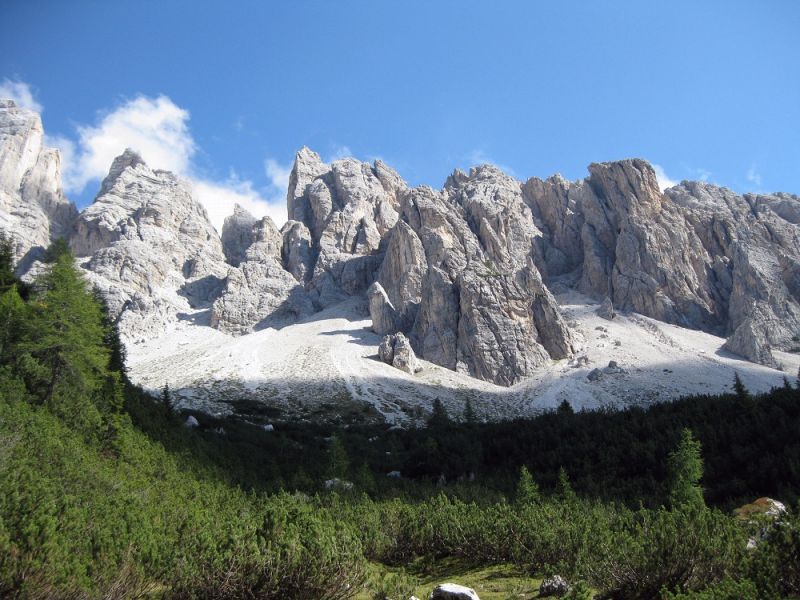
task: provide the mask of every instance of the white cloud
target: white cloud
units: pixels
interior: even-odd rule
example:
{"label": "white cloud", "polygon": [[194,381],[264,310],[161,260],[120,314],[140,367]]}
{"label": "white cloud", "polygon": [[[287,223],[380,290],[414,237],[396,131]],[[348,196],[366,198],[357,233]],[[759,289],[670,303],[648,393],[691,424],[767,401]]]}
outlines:
{"label": "white cloud", "polygon": [[292,164],[284,165],[271,158],[265,159],[265,172],[269,182],[267,193],[268,195],[267,203],[269,208],[267,212],[279,228],[286,222],[288,213],[286,198],[292,166]]}
{"label": "white cloud", "polygon": [[469,167],[477,166],[486,164],[494,166],[513,177],[517,177],[517,176],[513,168],[509,166],[498,162],[494,160],[481,149],[474,149],[465,157]]}
{"label": "white cloud", "polygon": [[11,80],[5,77],[0,85],[0,98],[7,98],[12,100],[20,107],[39,113],[43,112],[43,107],[35,98],[30,86],[26,82]]}
{"label": "white cloud", "polygon": [[668,177],[666,173],[663,168],[657,164],[652,164],[653,168],[655,172],[658,183],[659,188],[662,192],[666,189],[674,186],[678,184],[678,182]]}
{"label": "white cloud", "polygon": [[191,159],[197,148],[188,127],[189,112],[175,105],[166,95],[155,98],[140,96],[126,102],[114,110],[103,115],[95,125],[78,126],[78,141],[70,163],[65,160],[64,181],[67,191],[80,193],[89,182],[102,179],[107,173],[113,159],[129,147],[138,152],[151,168],[168,170],[185,176],[190,173]]}
{"label": "white cloud", "polygon": [[139,96],[122,104],[114,110],[100,114],[95,124],[77,126],[77,141],[62,137],[48,137],[47,144],[61,149],[65,188],[68,192],[81,193],[88,184],[100,182],[106,175],[113,160],[127,148],[136,150],[151,168],[171,171],[189,180],[192,184],[196,199],[204,205],[215,228],[220,232],[225,218],[232,213],[236,202],[258,217],[269,215],[279,228],[286,220],[285,195],[291,168],[284,167],[273,160],[268,160],[265,166],[270,185],[262,194],[250,180],[241,180],[234,172],[225,180],[217,181],[202,174],[192,160],[198,148],[188,126],[189,112],[175,104],[169,97],[163,95],[154,98]]}
{"label": "white cloud", "polygon": [[345,158],[353,157],[353,153],[350,148],[346,145],[336,145],[328,156],[324,161],[328,163]]}
{"label": "white cloud", "polygon": [[693,172],[696,179],[703,182],[708,182],[710,179],[712,174],[709,170],[702,168],[691,169],[692,173]]}
{"label": "white cloud", "polygon": [[233,213],[234,204],[238,204],[257,217],[270,216],[279,229],[286,221],[286,208],[285,201],[278,204],[267,200],[254,188],[252,182],[238,179],[234,176],[223,182],[217,182],[199,179],[192,182],[195,198],[203,204],[209,215],[210,220],[218,232],[222,232],[222,226],[225,218]]}
{"label": "white cloud", "polygon": [[277,192],[281,192],[285,195],[288,188],[292,165],[285,166],[280,164],[274,159],[268,158],[265,162],[265,172],[270,181],[270,185],[275,188]]}
{"label": "white cloud", "polygon": [[746,173],[746,177],[747,181],[753,184],[758,187],[760,187],[762,183],[762,179],[761,175],[757,170],[755,164],[752,164]]}

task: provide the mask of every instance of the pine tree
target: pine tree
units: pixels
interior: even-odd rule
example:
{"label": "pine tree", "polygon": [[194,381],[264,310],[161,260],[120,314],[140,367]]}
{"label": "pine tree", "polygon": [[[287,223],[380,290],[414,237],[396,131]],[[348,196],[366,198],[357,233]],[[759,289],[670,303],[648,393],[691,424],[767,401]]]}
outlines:
{"label": "pine tree", "polygon": [[570,502],[576,500],[577,497],[564,467],[562,466],[559,470],[556,488],[556,495],[562,502]]}
{"label": "pine tree", "polygon": [[476,413],[475,413],[471,398],[467,398],[465,405],[464,412],[464,422],[471,425],[476,423],[477,421]]}
{"label": "pine tree", "polygon": [[428,426],[433,428],[446,426],[451,423],[449,416],[440,399],[436,397],[433,403],[431,416],[428,421]]}
{"label": "pine tree", "polygon": [[565,398],[560,404],[557,409],[557,413],[561,415],[573,415],[574,411],[570,403]]}
{"label": "pine tree", "polygon": [[68,256],[73,257],[67,241],[63,238],[59,238],[52,242],[45,252],[43,259],[45,263],[55,264],[62,256]]}
{"label": "pine tree", "polygon": [[111,317],[109,309],[105,298],[98,289],[94,289],[92,293],[93,297],[100,307],[103,315],[104,343],[110,352],[108,368],[112,371],[118,372],[122,380],[127,382],[126,351],[120,335],[117,321]]}
{"label": "pine tree", "polygon": [[16,285],[12,284],[10,288],[0,294],[0,365],[15,363],[19,355],[16,351],[16,346],[23,337],[26,320],[27,307],[19,293]]}
{"label": "pine tree", "polygon": [[161,400],[164,408],[168,415],[174,415],[174,406],[173,401],[168,383],[165,383],[162,389]]}
{"label": "pine tree", "polygon": [[112,412],[117,401],[117,387],[110,398],[106,393],[109,382],[107,378],[110,352],[104,345],[105,333],[101,308],[86,288],[85,283],[74,264],[74,260],[70,252],[57,246],[48,251],[48,256],[55,256],[55,261],[36,288],[41,290],[31,305],[31,318],[25,338],[18,346],[26,358],[25,376],[30,390],[39,401],[72,421],[88,424],[98,412],[88,409],[87,404],[103,412]]}
{"label": "pine tree", "polygon": [[329,472],[331,477],[342,479],[346,477],[349,467],[349,458],[346,450],[342,442],[339,437],[334,435],[331,440],[329,451]]}
{"label": "pine tree", "polygon": [[705,508],[702,488],[700,484],[703,474],[703,462],[701,452],[701,444],[693,436],[691,430],[683,429],[678,447],[669,456],[670,487],[669,494],[669,504],[673,509],[681,508],[700,509]]}
{"label": "pine tree", "polygon": [[0,293],[4,293],[17,281],[14,272],[14,256],[12,239],[4,232],[0,230]]}
{"label": "pine tree", "polygon": [[517,486],[515,499],[518,504],[523,505],[528,505],[538,503],[541,499],[540,490],[526,466],[523,465],[520,469],[520,474]]}
{"label": "pine tree", "polygon": [[738,399],[742,400],[746,400],[750,398],[750,394],[742,382],[738,372],[735,372],[734,383],[733,385],[734,391]]}

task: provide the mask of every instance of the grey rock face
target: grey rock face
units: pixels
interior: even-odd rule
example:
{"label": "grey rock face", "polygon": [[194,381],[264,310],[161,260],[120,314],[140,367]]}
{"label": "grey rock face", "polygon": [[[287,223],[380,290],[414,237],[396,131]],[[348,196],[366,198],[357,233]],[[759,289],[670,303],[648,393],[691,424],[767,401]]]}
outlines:
{"label": "grey rock face", "polygon": [[417,359],[409,339],[401,333],[385,335],[379,347],[379,357],[382,361],[408,373],[412,375],[422,370],[422,368]]}
{"label": "grey rock face", "polygon": [[378,355],[381,361],[411,374],[421,371],[421,367],[412,348],[409,340],[401,333],[385,335],[379,346]]}
{"label": "grey rock face", "polygon": [[[564,358],[573,352],[573,340],[552,296],[546,288],[534,263],[535,238],[542,235],[535,225],[530,211],[523,201],[520,184],[493,167],[486,166],[471,170],[469,175],[458,171],[451,176],[442,193],[423,187],[403,194],[401,210],[403,224],[396,225],[397,249],[386,256],[393,261],[381,269],[381,280],[391,274],[398,305],[415,317],[410,333],[416,349],[427,360],[503,385],[510,385],[529,375],[551,358]],[[404,257],[412,257],[417,269],[409,268],[410,260]],[[425,262],[418,258],[424,252]]]}
{"label": "grey rock face", "polygon": [[544,181],[533,179],[523,185],[524,197],[543,236],[535,257],[538,266],[549,278],[576,272],[579,290],[599,299],[609,297],[615,307],[635,311],[657,319],[730,337],[725,347],[749,359],[769,365],[774,363],[772,348],[785,349],[800,327],[800,249],[800,198],[786,194],[740,196],[724,188],[698,182],[686,182],[660,193],[652,166],[637,159],[590,165],[590,178],[572,184],[556,176]]}
{"label": "grey rock face", "polygon": [[283,239],[282,254],[282,259],[285,266],[298,282],[305,284],[310,278],[313,272],[315,257],[313,249],[313,242],[309,229],[302,223],[297,221],[289,220],[284,226],[281,231]]}
{"label": "grey rock face", "polygon": [[186,182],[167,172],[151,170],[136,153],[128,151],[115,159],[94,203],[79,215],[61,192],[59,153],[42,147],[43,133],[39,116],[0,99],[0,229],[13,234],[19,274],[26,272],[53,239],[66,235],[91,283],[103,292],[128,341],[156,336],[179,318],[203,319],[196,311],[205,309],[215,327],[235,334],[291,321],[354,295],[367,295],[374,330],[381,334],[405,334],[418,355],[436,363],[504,386],[516,383],[550,360],[571,356],[576,344],[548,288],[568,291],[572,288],[604,302],[599,314],[612,319],[616,308],[729,337],[725,348],[758,362],[774,366],[773,349],[787,350],[800,332],[800,198],[789,194],[742,195],[705,183],[683,182],[661,194],[651,165],[638,159],[590,165],[587,179],[571,183],[558,176],[519,183],[490,165],[451,174],[441,192],[425,187],[410,189],[397,174],[379,160],[371,165],[347,158],[327,164],[305,147],[297,155],[286,197],[290,220],[279,233],[270,219],[257,220],[238,206],[226,222],[220,239]]}
{"label": "grey rock face", "polygon": [[211,314],[211,325],[223,331],[236,334],[241,334],[268,326],[281,326],[313,313],[313,307],[303,287],[282,264],[284,238],[268,216],[252,224],[250,233],[238,237],[253,240],[244,253],[240,266],[229,268],[221,294],[213,303]]}
{"label": "grey rock face", "polygon": [[115,159],[95,201],[79,215],[70,244],[90,280],[105,296],[112,314],[118,315],[121,335],[128,340],[146,339],[157,336],[189,309],[208,307],[218,293],[227,270],[219,237],[209,221],[205,210],[193,197],[189,184],[168,172],[151,170],[135,152],[129,150]]}
{"label": "grey rock face", "polygon": [[236,267],[244,260],[246,251],[255,240],[253,233],[253,229],[257,219],[237,203],[234,208],[234,213],[225,219],[221,235],[221,241],[224,254],[227,260],[232,266]]}
{"label": "grey rock face", "polygon": [[311,274],[307,268],[292,270],[297,278],[302,270],[309,292],[318,308],[328,306],[351,295],[363,293],[375,279],[375,275],[382,258],[380,254],[382,239],[397,221],[397,196],[407,187],[397,174],[378,161],[373,166],[351,159],[336,160],[330,165],[325,164],[317,154],[304,147],[297,155],[290,179],[287,201],[290,217],[306,226],[311,236],[311,249],[300,259],[300,252],[291,261],[293,266],[314,262]]}
{"label": "grey rock face", "polygon": [[[403,221],[399,221],[388,235],[388,243],[385,255],[378,274],[378,281],[384,290],[389,302],[396,313],[394,327],[401,329],[408,329],[413,325],[422,297],[423,282],[428,271],[428,266],[424,248],[419,238],[411,227]],[[374,323],[377,318],[370,312]],[[371,300],[370,307],[374,306]]]}
{"label": "grey rock face", "polygon": [[372,328],[375,333],[382,335],[398,331],[399,315],[389,299],[384,289],[379,282],[374,282],[367,291],[370,315],[372,322]]}
{"label": "grey rock face", "polygon": [[44,134],[40,117],[36,113],[20,108],[11,100],[0,99],[0,229],[12,237],[17,273],[23,275],[40,256],[53,240],[69,235],[77,213],[75,206],[64,197],[60,176],[61,163],[59,151],[43,147]]}
{"label": "grey rock face", "polygon": [[398,333],[395,338],[394,351],[393,366],[410,374],[416,373],[422,370],[422,367],[418,361],[409,340],[402,333]]}
{"label": "grey rock face", "polygon": [[613,304],[610,298],[606,297],[596,311],[597,315],[607,320],[612,320],[616,317],[616,313],[614,310]]}

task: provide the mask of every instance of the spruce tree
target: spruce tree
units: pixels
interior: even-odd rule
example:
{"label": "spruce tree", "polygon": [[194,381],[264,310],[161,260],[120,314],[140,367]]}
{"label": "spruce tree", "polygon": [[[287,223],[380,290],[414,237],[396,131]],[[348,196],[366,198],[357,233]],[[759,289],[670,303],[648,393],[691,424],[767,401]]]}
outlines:
{"label": "spruce tree", "polygon": [[342,442],[339,437],[334,435],[331,440],[329,451],[329,472],[332,478],[345,479],[349,468],[349,460],[347,452]]}
{"label": "spruce tree", "polygon": [[569,401],[565,399],[558,405],[557,413],[561,415],[573,415],[574,411]]}
{"label": "spruce tree", "polygon": [[428,426],[434,428],[447,426],[450,422],[450,418],[440,399],[438,397],[434,399],[431,416],[428,421]]}
{"label": "spruce tree", "polygon": [[735,372],[734,383],[733,385],[734,391],[738,399],[742,400],[746,400],[750,398],[750,394],[742,382],[738,372]]}
{"label": "spruce tree", "polygon": [[526,466],[523,465],[520,469],[520,474],[517,486],[515,500],[520,505],[528,505],[538,503],[541,499],[540,490]]}
{"label": "spruce tree", "polygon": [[559,470],[556,488],[556,495],[562,502],[571,502],[577,499],[576,493],[573,489],[565,468],[562,466]]}
{"label": "spruce tree", "polygon": [[0,293],[4,293],[17,281],[14,272],[14,256],[12,239],[4,232],[0,230]]}
{"label": "spruce tree", "polygon": [[10,288],[0,293],[0,365],[11,365],[17,362],[19,355],[17,351],[17,345],[23,337],[27,319],[27,307],[19,293],[16,285],[12,284]]}
{"label": "spruce tree", "polygon": [[678,447],[669,456],[670,487],[669,492],[669,504],[674,509],[682,508],[697,509],[705,508],[702,488],[700,484],[703,474],[703,464],[700,442],[696,440],[690,429],[683,429]]}
{"label": "spruce tree", "polygon": [[471,398],[467,398],[465,405],[464,414],[464,422],[471,425],[476,423],[477,421],[476,413],[475,413]]}
{"label": "spruce tree", "polygon": [[161,400],[164,408],[168,415],[174,415],[174,407],[169,386],[169,384],[165,383],[162,389]]}
{"label": "spruce tree", "polygon": [[104,343],[110,352],[108,368],[112,371],[118,372],[123,381],[127,383],[126,351],[120,335],[117,320],[111,317],[107,303],[103,295],[98,289],[93,289],[92,294],[95,300],[101,308],[104,333]]}
{"label": "spruce tree", "polygon": [[93,412],[86,407],[91,405],[103,412],[110,412],[118,402],[116,386],[111,398],[107,395],[109,383],[107,379],[110,352],[104,345],[105,333],[101,308],[89,292],[75,265],[71,253],[59,245],[47,252],[56,259],[37,287],[40,291],[31,304],[31,318],[25,338],[18,346],[26,358],[26,378],[30,390],[40,402],[73,421],[93,421]]}

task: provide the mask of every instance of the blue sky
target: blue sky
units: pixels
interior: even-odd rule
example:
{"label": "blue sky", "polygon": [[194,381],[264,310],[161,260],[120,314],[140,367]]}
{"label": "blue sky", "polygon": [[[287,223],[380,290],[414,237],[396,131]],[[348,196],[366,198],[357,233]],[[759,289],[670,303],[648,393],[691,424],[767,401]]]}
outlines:
{"label": "blue sky", "polygon": [[121,144],[139,146],[149,163],[178,171],[197,182],[212,213],[222,215],[235,199],[282,219],[286,176],[296,150],[305,144],[329,159],[349,153],[364,160],[382,157],[412,184],[440,186],[453,168],[490,161],[522,178],[560,173],[573,180],[585,176],[588,163],[637,156],[659,165],[669,180],[704,179],[738,190],[800,192],[800,2],[787,1],[473,1],[211,2],[167,0],[130,2],[6,0],[0,5],[0,91],[25,96],[40,106],[49,140],[65,149],[65,173],[69,195],[81,205],[91,201],[103,172]]}

